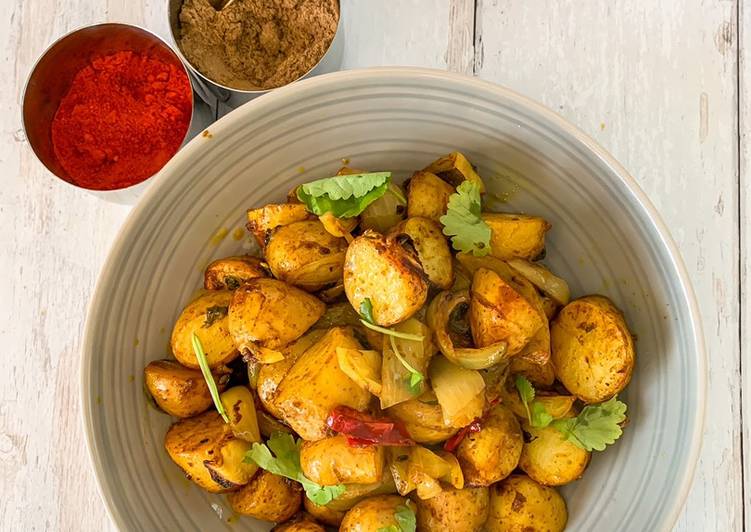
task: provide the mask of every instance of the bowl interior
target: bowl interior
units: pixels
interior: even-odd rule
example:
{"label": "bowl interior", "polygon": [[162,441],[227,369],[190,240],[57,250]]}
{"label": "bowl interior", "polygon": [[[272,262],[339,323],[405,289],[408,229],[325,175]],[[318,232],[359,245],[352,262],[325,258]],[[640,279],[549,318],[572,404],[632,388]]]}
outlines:
{"label": "bowl interior", "polygon": [[423,70],[380,69],[329,75],[276,91],[235,111],[211,129],[211,136],[196,138],[169,163],[128,220],[109,257],[90,308],[84,355],[82,398],[89,446],[103,496],[116,523],[127,530],[265,530],[270,527],[232,516],[222,496],[212,496],[191,485],[169,460],[160,443],[171,419],[149,407],[142,390],[142,370],[148,361],[167,356],[170,330],[181,309],[201,283],[202,270],[210,260],[249,248],[247,236],[234,240],[233,230],[243,227],[246,208],[282,199],[294,183],[333,174],[347,157],[355,167],[393,170],[403,177],[449,151],[461,150],[477,165],[491,192],[490,210],[537,213],[551,221],[546,262],[570,282],[573,294],[601,293],[610,296],[624,311],[638,342],[637,370],[625,395],[631,420],[623,438],[606,453],[596,454],[583,479],[563,489],[570,510],[570,530],[658,530],[671,526],[688,488],[698,448],[703,408],[703,356],[693,301],[680,262],[649,205],[622,170],[598,148],[555,115],[502,88],[458,76]]}

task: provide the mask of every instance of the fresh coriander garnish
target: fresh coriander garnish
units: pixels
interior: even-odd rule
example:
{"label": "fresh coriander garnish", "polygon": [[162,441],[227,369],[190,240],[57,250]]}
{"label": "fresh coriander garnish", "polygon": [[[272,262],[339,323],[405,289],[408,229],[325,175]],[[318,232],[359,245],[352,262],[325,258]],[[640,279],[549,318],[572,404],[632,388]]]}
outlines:
{"label": "fresh coriander garnish", "polygon": [[401,505],[396,508],[394,517],[398,524],[399,525],[391,525],[379,528],[377,532],[416,532],[416,516],[413,510],[408,505]]}
{"label": "fresh coriander garnish", "polygon": [[297,198],[304,203],[309,211],[319,216],[329,213],[339,218],[349,218],[357,216],[370,204],[385,194],[388,189],[391,178],[391,172],[373,172],[329,177],[301,185],[297,190]]}
{"label": "fresh coriander garnish", "polygon": [[372,303],[369,298],[365,298],[360,305],[359,311],[361,316],[360,321],[364,326],[370,329],[392,337],[415,341],[423,341],[424,337],[420,335],[399,332],[388,328],[376,325],[372,314],[373,310]]}
{"label": "fresh coriander garnish", "polygon": [[219,392],[208,364],[207,358],[197,334],[194,332],[192,335],[192,346],[200,368],[208,387],[213,401],[218,412],[222,417],[226,424],[230,422],[220,398]]}
{"label": "fresh coriander garnish", "polygon": [[440,222],[444,225],[443,233],[451,238],[452,245],[457,251],[471,253],[476,256],[483,256],[488,254],[490,250],[491,229],[481,217],[481,204],[480,189],[477,183],[469,181],[463,181],[449,198],[447,213],[440,217]]}
{"label": "fresh coriander garnish", "polygon": [[424,375],[409,364],[399,351],[396,344],[394,336],[390,336],[390,342],[392,350],[399,361],[409,373],[409,379],[408,384],[413,396],[421,391],[420,383],[424,380]]}
{"label": "fresh coriander garnish", "polygon": [[607,445],[613,444],[622,434],[622,429],[620,425],[626,418],[627,405],[614,397],[605,402],[597,405],[587,405],[576,418],[557,419],[550,425],[558,430],[570,441],[581,448],[590,451],[603,451]]}
{"label": "fresh coriander garnish", "polygon": [[535,401],[535,389],[527,378],[522,375],[518,375],[515,380],[515,384],[521,400],[525,408],[530,425],[536,428],[543,428],[549,425],[554,418],[548,413],[543,404]]}
{"label": "fresh coriander garnish", "polygon": [[361,302],[359,311],[362,318],[371,324],[375,324],[372,312],[373,312],[372,303],[369,298],[366,298]]}

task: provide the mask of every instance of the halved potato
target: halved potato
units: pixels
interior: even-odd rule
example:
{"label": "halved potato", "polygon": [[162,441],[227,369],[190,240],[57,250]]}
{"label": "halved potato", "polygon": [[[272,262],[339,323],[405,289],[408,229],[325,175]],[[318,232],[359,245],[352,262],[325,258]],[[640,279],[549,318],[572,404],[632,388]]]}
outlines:
{"label": "halved potato", "polygon": [[337,348],[361,349],[359,342],[355,338],[351,328],[332,328],[314,345],[304,352],[282,380],[277,389],[274,400],[283,420],[305,440],[314,441],[326,438],[328,431],[326,420],[334,406],[347,406],[363,412],[369,405],[371,394],[360,387],[342,372],[338,365]]}
{"label": "halved potato", "polygon": [[241,256],[234,256],[216,260],[209,264],[204,273],[204,287],[209,290],[235,290],[242,284],[247,281],[254,278],[267,276],[266,270],[262,267],[262,259],[248,255]]}
{"label": "halved potato", "polygon": [[408,217],[421,217],[433,220],[438,222],[441,216],[446,214],[449,198],[455,191],[454,187],[437,176],[429,172],[419,171],[413,174],[408,183],[408,194],[407,213]]}
{"label": "halved potato", "polygon": [[417,509],[417,530],[428,532],[479,532],[487,518],[489,507],[489,493],[486,487],[456,489],[450,486],[444,486],[443,490],[437,495],[429,499],[416,501]]}
{"label": "halved potato", "polygon": [[461,153],[456,151],[438,159],[422,170],[425,172],[431,172],[452,185],[456,187],[464,181],[470,181],[479,185],[481,194],[485,192],[485,187],[483,181],[467,158]]}
{"label": "halved potato", "polygon": [[234,292],[229,309],[228,325],[233,341],[242,352],[252,355],[258,361],[264,363],[277,362],[283,358],[282,348],[302,336],[325,312],[325,304],[312,295],[278,280],[267,278],[257,278],[249,281]]}
{"label": "halved potato", "polygon": [[226,424],[218,412],[213,410],[197,416],[178,421],[170,427],[165,436],[165,448],[170,457],[185,473],[188,478],[206,490],[215,493],[232,490],[248,483],[256,472],[258,468],[256,464],[244,462],[245,453],[250,450],[251,444],[238,438],[233,434],[230,425]]}
{"label": "halved potato", "polygon": [[254,399],[250,389],[245,386],[239,385],[227,390],[220,395],[220,399],[229,419],[229,424],[234,435],[239,438],[252,443],[261,441],[261,436],[258,424]]}
{"label": "halved potato", "polygon": [[192,338],[194,333],[198,336],[206,356],[210,368],[214,368],[228,363],[240,355],[230,334],[228,315],[229,307],[234,292],[223,290],[218,290],[205,293],[187,305],[183,310],[174,326],[171,337],[171,349],[176,359],[184,366],[196,369],[200,367],[193,348]]}
{"label": "halved potato", "polygon": [[552,359],[557,377],[570,392],[586,403],[598,403],[606,401],[624,389],[630,381],[635,362],[635,352],[633,340],[622,314],[609,299],[602,296],[588,296],[571,302],[559,312],[551,327]]}
{"label": "halved potato", "polygon": [[427,218],[415,217],[410,217],[393,228],[389,234],[389,238],[400,239],[406,237],[413,246],[417,254],[417,258],[429,281],[438,288],[447,289],[453,285],[453,257],[446,239],[442,233],[441,225],[437,222]]}
{"label": "halved potato", "polygon": [[312,516],[303,512],[289,520],[277,525],[271,529],[271,532],[326,532],[326,529],[320,524],[316,522]]}
{"label": "halved potato", "polygon": [[520,425],[512,411],[502,404],[493,407],[482,422],[480,431],[475,433],[468,433],[457,449],[456,455],[464,473],[465,481],[468,486],[487,486],[508,476],[517,467],[524,442]]}
{"label": "halved potato", "polygon": [[384,465],[384,447],[375,445],[358,447],[350,445],[345,435],[337,435],[313,442],[303,442],[300,452],[300,461],[303,473],[310,480],[324,486],[357,483],[367,484],[377,482],[382,478]]}
{"label": "halved potato", "polygon": [[277,228],[270,233],[264,254],[271,271],[276,278],[308,291],[313,292],[342,279],[342,270],[347,243],[345,239],[336,237],[326,230],[321,222],[317,220],[295,222]]}
{"label": "halved potato", "polygon": [[292,517],[300,508],[302,501],[301,488],[299,484],[280,476],[275,475],[264,470],[259,470],[257,475],[243,488],[228,495],[228,501],[232,510],[238,514],[249,516],[262,520],[272,522],[282,522]]}
{"label": "halved potato", "polygon": [[412,439],[419,443],[428,444],[435,444],[447,440],[457,432],[458,428],[450,426],[444,422],[442,410],[433,393],[429,392],[418,398],[413,399],[394,405],[386,410],[387,415],[403,422]]}
{"label": "halved potato", "polygon": [[418,311],[426,301],[428,293],[428,285],[426,276],[416,257],[403,248],[398,242],[371,231],[367,231],[362,235],[354,239],[347,249],[344,267],[344,286],[347,297],[352,306],[357,310],[366,298],[371,300],[374,320],[378,325],[389,326],[406,320]]}
{"label": "halved potato", "polygon": [[490,490],[490,510],[485,526],[486,532],[510,532],[531,531],[562,532],[565,528],[568,518],[565,500],[555,489],[541,485],[524,475],[512,475],[503,481],[492,486]]}
{"label": "halved potato", "polygon": [[[201,371],[196,369],[187,368],[173,360],[157,360],[149,363],[144,370],[144,381],[149,392],[161,409],[170,415],[181,418],[190,417],[201,413],[208,409],[213,403],[208,387]],[[221,391],[226,387],[229,377],[229,373],[214,373],[214,379]]]}
{"label": "halved potato", "polygon": [[313,516],[317,520],[329,526],[338,528],[342,521],[346,512],[345,510],[335,510],[327,506],[319,505],[305,497],[303,502],[305,510]]}
{"label": "halved potato", "polygon": [[535,260],[540,256],[545,248],[545,233],[552,227],[547,221],[539,217],[518,214],[496,213],[483,213],[482,218],[491,229],[490,254],[495,257],[506,260],[516,258]]}
{"label": "halved potato", "polygon": [[558,486],[566,484],[581,478],[589,462],[591,454],[568,440],[559,430],[549,426],[545,428],[533,428],[525,425],[525,430],[531,434],[532,440],[524,444],[518,466],[531,478],[537,482],[549,486]]}
{"label": "halved potato", "polygon": [[369,497],[356,504],[352,509],[347,512],[342,521],[339,532],[379,532],[390,527],[399,527],[399,523],[396,518],[396,513],[401,505],[414,510],[414,503],[402,497],[394,495],[382,495]]}
{"label": "halved potato", "polygon": [[306,210],[305,204],[300,203],[284,203],[282,204],[269,204],[261,208],[247,210],[247,216],[248,222],[246,227],[254,236],[259,245],[263,248],[266,245],[267,239],[273,229],[295,222],[305,220],[312,220],[316,218]]}

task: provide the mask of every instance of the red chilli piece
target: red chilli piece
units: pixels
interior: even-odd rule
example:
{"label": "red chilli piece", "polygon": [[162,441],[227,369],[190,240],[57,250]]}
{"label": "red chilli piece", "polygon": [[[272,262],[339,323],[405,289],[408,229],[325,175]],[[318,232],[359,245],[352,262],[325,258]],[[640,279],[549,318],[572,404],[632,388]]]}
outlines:
{"label": "red chilli piece", "polygon": [[348,445],[361,447],[371,445],[396,446],[408,446],[415,445],[403,423],[386,418],[377,418],[348,407],[340,406],[333,409],[327,419],[327,424],[333,431],[347,436]]}
{"label": "red chilli piece", "polygon": [[444,443],[443,450],[450,452],[454,452],[469,433],[478,433],[481,429],[481,418],[475,418],[470,424],[464,427],[456,434],[449,439]]}

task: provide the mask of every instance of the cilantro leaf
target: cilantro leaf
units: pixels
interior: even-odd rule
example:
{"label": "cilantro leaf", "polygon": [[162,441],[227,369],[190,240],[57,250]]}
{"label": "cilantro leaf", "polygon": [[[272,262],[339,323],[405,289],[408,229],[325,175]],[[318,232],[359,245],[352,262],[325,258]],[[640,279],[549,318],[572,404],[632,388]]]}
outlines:
{"label": "cilantro leaf", "polygon": [[365,298],[360,305],[359,311],[362,318],[369,323],[374,324],[375,322],[372,314],[373,310],[372,303],[369,298]]}
{"label": "cilantro leaf", "polygon": [[402,365],[409,373],[409,382],[408,382],[411,393],[414,395],[418,394],[421,390],[420,384],[424,379],[424,375],[409,364],[399,351],[393,335],[389,337],[392,350],[399,361]]}
{"label": "cilantro leaf", "polygon": [[536,428],[542,428],[546,427],[552,422],[553,418],[547,411],[542,403],[534,401],[536,394],[535,389],[527,378],[522,375],[518,375],[515,380],[515,384],[521,400],[525,408],[530,425]]}
{"label": "cilantro leaf", "polygon": [[597,405],[589,405],[584,408],[577,417],[557,420],[552,422],[552,426],[561,432],[567,440],[588,451],[603,451],[607,445],[613,444],[622,434],[621,424],[626,418],[625,413],[628,406],[614,397],[608,401]]}
{"label": "cilantro leaf", "polygon": [[542,403],[535,401],[530,404],[531,412],[530,421],[531,427],[540,428],[546,428],[553,420],[553,416],[549,414]]}
{"label": "cilantro leaf", "polygon": [[302,472],[300,461],[300,450],[301,440],[295,441],[291,434],[278,432],[272,435],[266,444],[254,443],[250,451],[245,454],[244,463],[255,463],[265,470],[277,475],[285,477],[298,482],[302,485],[309,499],[319,505],[325,505],[341,495],[346,489],[345,485],[322,486],[308,479]]}
{"label": "cilantro leaf", "polygon": [[443,233],[451,238],[452,245],[457,251],[471,253],[476,256],[483,256],[488,254],[490,250],[491,229],[481,217],[481,206],[480,189],[477,183],[469,181],[463,181],[449,198],[447,213],[440,217],[440,222],[444,225]]}
{"label": "cilantro leaf", "polygon": [[370,204],[385,194],[388,189],[391,178],[391,172],[376,172],[329,177],[304,184],[297,188],[297,198],[304,203],[309,211],[319,216],[323,215],[329,212],[337,218],[349,218],[357,216]]}
{"label": "cilantro leaf", "polygon": [[393,524],[385,527],[380,527],[377,532],[416,532],[416,517],[414,512],[408,505],[401,505],[396,508],[394,517],[398,524],[397,526]]}
{"label": "cilantro leaf", "polygon": [[192,333],[192,346],[201,371],[209,389],[212,399],[218,412],[221,416],[225,423],[229,423],[229,419],[227,415],[223,404],[220,398],[220,394],[210,369],[207,358],[199,338],[195,332]]}

